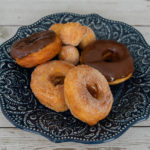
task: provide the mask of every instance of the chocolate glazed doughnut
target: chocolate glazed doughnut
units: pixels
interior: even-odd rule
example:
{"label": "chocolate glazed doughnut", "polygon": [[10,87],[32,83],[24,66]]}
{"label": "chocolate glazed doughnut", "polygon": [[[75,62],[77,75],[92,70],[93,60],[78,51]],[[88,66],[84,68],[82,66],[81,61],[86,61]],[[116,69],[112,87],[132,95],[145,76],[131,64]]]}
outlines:
{"label": "chocolate glazed doughnut", "polygon": [[105,76],[111,86],[112,85],[117,84],[123,82],[128,79],[132,76],[134,70],[133,59],[129,52],[127,48],[124,44],[119,43],[112,40],[97,40],[85,48],[82,53],[81,56],[80,60],[82,64],[86,64],[93,67],[97,69]]}
{"label": "chocolate glazed doughnut", "polygon": [[61,45],[62,45],[60,38],[55,34],[55,32],[48,30],[50,31],[44,31],[32,34],[31,36],[24,38],[14,43],[11,48],[10,54],[16,61],[19,65],[24,67],[29,68],[45,62],[54,57],[58,54],[61,49]]}

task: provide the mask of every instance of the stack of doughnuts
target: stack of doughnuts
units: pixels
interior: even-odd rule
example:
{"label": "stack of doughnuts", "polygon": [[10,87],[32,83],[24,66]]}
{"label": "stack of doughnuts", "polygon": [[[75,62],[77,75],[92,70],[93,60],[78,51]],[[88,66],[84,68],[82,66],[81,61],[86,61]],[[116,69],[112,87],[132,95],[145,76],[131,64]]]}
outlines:
{"label": "stack of doughnuts", "polygon": [[[69,22],[64,24],[58,23],[53,25],[46,31],[42,31],[31,35],[14,43],[11,48],[10,54],[16,61],[18,65],[27,68],[35,67],[34,71],[32,72],[30,85],[33,93],[40,102],[40,103],[57,112],[63,112],[69,109],[73,116],[82,121],[92,126],[101,120],[107,117],[111,110],[113,102],[113,97],[109,85],[115,85],[125,81],[131,77],[134,70],[133,59],[125,45],[111,40],[97,40],[94,31],[90,27],[84,26],[77,22]],[[50,60],[54,58],[56,60]]]}
{"label": "stack of doughnuts", "polygon": [[80,23],[76,22],[69,22],[65,24],[57,23],[58,24],[54,24],[48,29],[53,31],[61,38],[63,45],[61,51],[59,55],[59,59],[62,60],[67,61],[74,64],[74,65],[78,64],[79,60],[79,52],[77,46],[78,46],[82,49],[86,47],[89,44],[96,40],[96,37],[94,33],[91,28],[90,28],[86,26],[82,26]]}

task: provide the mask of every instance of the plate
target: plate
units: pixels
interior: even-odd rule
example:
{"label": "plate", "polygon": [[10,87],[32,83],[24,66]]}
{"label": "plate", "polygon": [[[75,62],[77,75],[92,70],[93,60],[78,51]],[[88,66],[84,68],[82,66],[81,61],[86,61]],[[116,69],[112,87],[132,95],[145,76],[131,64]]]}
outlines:
{"label": "plate", "polygon": [[[134,28],[124,23],[105,19],[96,14],[81,15],[70,13],[60,13],[47,16],[43,18],[31,25],[20,27],[15,35],[10,39],[0,46],[0,102],[2,111],[4,115],[12,124],[21,129],[39,134],[54,142],[73,142],[93,144],[106,142],[117,138],[123,134],[130,126],[139,121],[147,119],[150,113],[150,46],[146,42],[141,34]],[[130,51],[134,59],[135,71],[132,77],[127,81],[116,86],[112,86],[111,89],[115,100],[111,111],[108,117],[100,122],[95,126],[91,127],[84,123],[73,117],[69,111],[62,113],[55,112],[41,105],[34,96],[30,88],[30,76],[33,70],[34,69],[26,69],[18,66],[9,54],[11,45],[18,40],[39,31],[47,30],[52,24],[60,22],[62,23],[71,22],[77,22],[77,21],[92,28],[96,34],[97,39],[112,39],[125,44]]]}

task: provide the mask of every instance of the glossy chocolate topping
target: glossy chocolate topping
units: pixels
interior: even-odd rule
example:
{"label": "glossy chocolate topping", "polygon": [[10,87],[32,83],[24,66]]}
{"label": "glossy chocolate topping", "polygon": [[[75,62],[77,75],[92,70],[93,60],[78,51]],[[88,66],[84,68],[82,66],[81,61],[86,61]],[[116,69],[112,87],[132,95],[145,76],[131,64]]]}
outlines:
{"label": "glossy chocolate topping", "polygon": [[55,32],[48,30],[49,31],[44,31],[32,34],[31,36],[24,38],[14,43],[11,48],[10,55],[14,58],[22,58],[30,54],[38,51],[45,47],[47,45],[51,43],[55,40],[56,36]]}
{"label": "glossy chocolate topping", "polygon": [[97,69],[105,76],[109,83],[117,79],[123,78],[127,76],[134,71],[133,59],[125,45],[111,40],[98,40],[88,46],[84,49],[81,55],[81,62],[82,64],[86,64],[93,67]]}

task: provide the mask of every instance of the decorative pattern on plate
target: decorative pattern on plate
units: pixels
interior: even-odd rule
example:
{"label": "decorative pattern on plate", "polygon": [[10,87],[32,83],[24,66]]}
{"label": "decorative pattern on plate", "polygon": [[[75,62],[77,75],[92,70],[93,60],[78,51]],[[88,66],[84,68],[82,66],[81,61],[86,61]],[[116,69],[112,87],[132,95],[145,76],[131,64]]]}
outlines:
{"label": "decorative pattern on plate", "polygon": [[[150,110],[150,48],[140,33],[132,27],[124,23],[105,19],[96,14],[83,15],[68,13],[51,14],[43,18],[31,25],[20,27],[15,36],[0,46],[0,101],[2,110],[7,119],[17,127],[22,129],[40,134],[55,142],[61,142],[72,141],[82,143],[102,143],[116,138],[123,134],[128,128],[136,122],[148,118]],[[70,22],[74,22],[77,21],[92,28],[96,34],[97,39],[112,39],[125,44],[129,49],[134,58],[135,70],[134,75],[126,82],[116,86],[111,87],[115,100],[110,115],[95,126],[91,127],[73,117],[70,112],[58,113],[46,108],[37,101],[30,89],[30,76],[33,69],[28,69],[22,68],[16,64],[9,54],[10,48],[13,43],[18,40],[39,31],[46,30],[53,24],[59,22],[63,23]]]}

